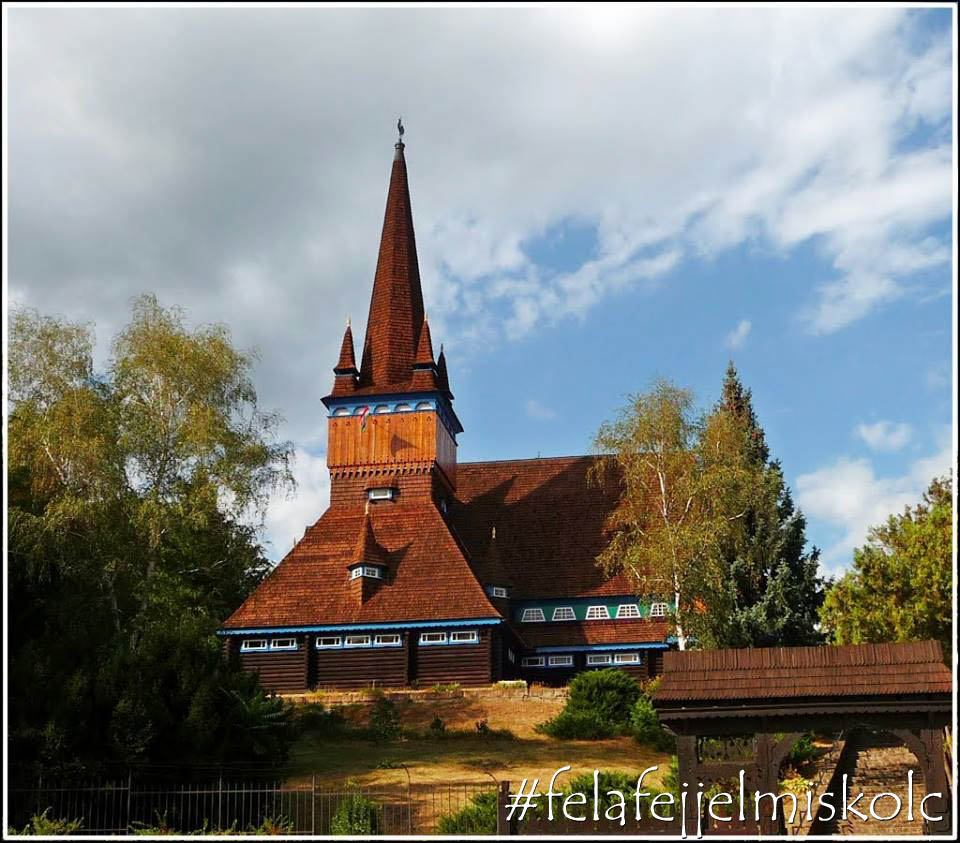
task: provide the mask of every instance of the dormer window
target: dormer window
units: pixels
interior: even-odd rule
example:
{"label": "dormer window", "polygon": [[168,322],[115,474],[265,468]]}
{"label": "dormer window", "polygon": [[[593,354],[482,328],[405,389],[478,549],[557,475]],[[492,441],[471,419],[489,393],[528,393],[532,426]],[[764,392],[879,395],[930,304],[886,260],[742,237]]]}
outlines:
{"label": "dormer window", "polygon": [[665,617],[667,612],[667,604],[664,602],[658,602],[651,605],[650,614],[651,617]]}
{"label": "dormer window", "polygon": [[521,622],[541,622],[545,621],[545,618],[543,610],[539,608],[528,608],[523,610],[521,618]]}
{"label": "dormer window", "polygon": [[368,500],[372,501],[389,500],[393,500],[396,490],[392,487],[376,487],[368,489]]}
{"label": "dormer window", "polygon": [[558,607],[553,610],[552,621],[570,621],[575,620],[575,615],[572,607]]}
{"label": "dormer window", "polygon": [[506,588],[501,586],[488,586],[488,591],[489,595],[495,598],[507,598],[508,594]]}
{"label": "dormer window", "polygon": [[367,577],[375,579],[383,579],[383,569],[378,566],[364,565],[360,564],[350,569],[350,580],[362,577]]}
{"label": "dormer window", "polygon": [[594,606],[589,606],[586,615],[586,619],[590,620],[609,619],[609,612],[606,605],[592,605]]}
{"label": "dormer window", "polygon": [[617,609],[616,615],[617,619],[626,618],[639,618],[640,616],[639,606],[636,604],[620,604]]}

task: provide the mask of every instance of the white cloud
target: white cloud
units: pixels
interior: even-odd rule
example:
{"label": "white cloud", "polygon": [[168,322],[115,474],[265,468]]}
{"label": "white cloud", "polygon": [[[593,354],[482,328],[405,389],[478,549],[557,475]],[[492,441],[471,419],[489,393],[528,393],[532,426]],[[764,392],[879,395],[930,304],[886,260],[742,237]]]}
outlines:
{"label": "white cloud", "polygon": [[853,548],[864,544],[869,527],[884,523],[889,515],[901,512],[905,506],[918,504],[933,477],[947,472],[953,463],[950,433],[948,428],[940,437],[943,443],[939,450],[910,464],[904,474],[878,477],[870,460],[841,457],[829,465],[798,477],[796,482],[797,502],[808,518],[819,519],[839,529],[841,536],[833,545],[823,550],[822,565],[830,573],[837,573],[851,563]]}
{"label": "white cloud", "polygon": [[526,411],[529,417],[538,421],[554,421],[557,417],[557,413],[550,408],[533,399],[529,399],[526,403]]}
{"label": "white cloud", "polygon": [[725,345],[732,349],[738,349],[742,347],[750,332],[751,328],[751,321],[743,318],[734,329],[726,336]]}
{"label": "white cloud", "polygon": [[269,506],[265,521],[268,554],[271,558],[279,560],[302,538],[307,528],[314,523],[329,504],[329,474],[324,455],[314,455],[303,449],[297,449],[295,453],[294,476],[297,483],[297,490],[288,498],[275,498]]}
{"label": "white cloud", "polygon": [[855,434],[865,442],[873,451],[896,451],[901,449],[912,440],[913,430],[911,425],[904,422],[898,423],[882,420],[871,424],[859,423],[855,429]]}

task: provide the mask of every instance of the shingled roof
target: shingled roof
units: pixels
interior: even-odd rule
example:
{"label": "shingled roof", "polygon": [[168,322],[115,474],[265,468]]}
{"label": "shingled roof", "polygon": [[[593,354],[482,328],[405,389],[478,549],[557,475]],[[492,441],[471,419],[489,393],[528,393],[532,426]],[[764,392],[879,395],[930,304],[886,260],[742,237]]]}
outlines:
{"label": "shingled roof", "polygon": [[573,623],[569,622],[522,624],[516,627],[527,647],[583,646],[588,645],[658,643],[664,642],[669,634],[669,625],[664,621],[644,619],[630,620],[622,620],[611,621],[590,621],[583,623]]}
{"label": "shingled roof", "polygon": [[[606,519],[617,502],[618,492],[588,484],[587,471],[597,458],[582,456],[458,464],[457,473],[457,500],[450,508],[450,520],[469,551],[476,572],[484,583],[500,584],[504,570],[508,576],[512,599],[632,594],[633,588],[625,575],[607,578],[594,561],[610,538],[605,532]],[[493,568],[488,549],[494,527],[497,533],[497,559]]]}
{"label": "shingled roof", "polygon": [[412,367],[424,317],[424,311],[403,143],[399,142],[396,147],[389,186],[377,265],[361,362],[359,384],[360,390],[405,391],[412,377]]}
{"label": "shingled roof", "polygon": [[359,537],[367,535],[362,507],[329,508],[259,587],[223,625],[227,629],[460,619],[501,618],[468,565],[461,549],[438,510],[429,501],[371,507],[370,522],[381,562],[387,565],[386,577],[375,593],[363,603],[348,600],[347,565],[355,555]]}
{"label": "shingled roof", "polygon": [[951,673],[944,663],[940,645],[933,641],[835,646],[669,652],[664,655],[663,675],[654,703],[674,708],[679,704],[713,703],[753,699],[794,701],[806,698],[898,696],[902,695],[951,694],[952,688]]}

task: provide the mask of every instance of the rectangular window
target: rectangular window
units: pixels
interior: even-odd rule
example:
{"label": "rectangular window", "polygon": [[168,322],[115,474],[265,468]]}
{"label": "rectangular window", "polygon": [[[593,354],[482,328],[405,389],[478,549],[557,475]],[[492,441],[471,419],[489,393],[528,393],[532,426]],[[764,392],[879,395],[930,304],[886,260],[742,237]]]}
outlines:
{"label": "rectangular window", "polygon": [[558,655],[556,656],[550,656],[548,661],[550,667],[573,666],[573,655]]}
{"label": "rectangular window", "polygon": [[363,575],[374,578],[381,578],[381,572],[379,568],[370,566],[365,566],[363,569]]}
{"label": "rectangular window", "polygon": [[347,636],[344,645],[346,647],[365,647],[370,646],[371,638],[369,635],[355,635],[351,636]]}
{"label": "rectangular window", "polygon": [[611,663],[611,656],[608,654],[587,654],[587,666],[598,665],[607,665]]}
{"label": "rectangular window", "polygon": [[589,606],[586,615],[586,620],[597,619],[609,619],[609,613],[606,605],[596,605],[592,606]]}
{"label": "rectangular window", "polygon": [[253,639],[251,640],[243,640],[240,648],[241,652],[261,651],[267,649],[267,639]]}
{"label": "rectangular window", "polygon": [[375,636],[374,642],[376,646],[400,646],[402,642],[400,634],[389,634],[385,635],[379,635]]}
{"label": "rectangular window", "polygon": [[574,610],[570,607],[558,607],[553,610],[552,621],[570,621],[575,620]]}
{"label": "rectangular window", "polygon": [[639,606],[636,604],[620,604],[617,608],[616,616],[618,619],[623,618],[640,618],[640,613]]}
{"label": "rectangular window", "polygon": [[316,648],[320,649],[327,648],[340,648],[342,639],[339,635],[334,637],[318,637],[316,641]]}
{"label": "rectangular window", "polygon": [[667,604],[664,602],[659,602],[651,604],[650,615],[652,617],[662,617],[666,616],[667,610]]}
{"label": "rectangular window", "polygon": [[297,650],[297,643],[295,638],[276,638],[271,640],[270,649],[273,650]]}
{"label": "rectangular window", "polygon": [[351,580],[363,576],[363,571],[362,567],[358,567],[351,570],[350,576]]}
{"label": "rectangular window", "polygon": [[640,661],[639,653],[617,653],[614,657],[614,663],[619,664],[638,664]]}
{"label": "rectangular window", "polygon": [[539,608],[529,608],[523,610],[521,622],[541,622],[545,621],[545,618],[543,610]]}
{"label": "rectangular window", "polygon": [[491,596],[498,598],[507,598],[507,592],[506,588],[497,586],[491,586]]}
{"label": "rectangular window", "polygon": [[368,500],[392,500],[394,495],[394,488],[384,487],[386,488],[373,488],[368,491]]}
{"label": "rectangular window", "polygon": [[477,631],[455,631],[450,633],[450,639],[451,643],[478,643],[478,635]]}
{"label": "rectangular window", "polygon": [[419,641],[420,645],[428,645],[445,644],[447,640],[447,636],[445,632],[431,632],[429,633],[421,633]]}
{"label": "rectangular window", "polygon": [[545,658],[541,656],[539,657],[526,657],[522,659],[522,667],[543,667],[545,663]]}

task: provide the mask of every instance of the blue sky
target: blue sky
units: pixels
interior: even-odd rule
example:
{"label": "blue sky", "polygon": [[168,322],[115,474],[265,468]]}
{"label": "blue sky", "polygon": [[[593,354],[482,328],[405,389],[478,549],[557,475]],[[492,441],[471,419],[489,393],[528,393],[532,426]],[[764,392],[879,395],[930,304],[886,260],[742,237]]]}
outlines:
{"label": "blue sky", "polygon": [[444,341],[461,421],[461,461],[586,453],[597,426],[658,374],[692,390],[704,406],[716,400],[728,358],[735,361],[829,571],[841,570],[870,525],[917,499],[933,475],[952,464],[953,62],[952,9],[607,7],[535,9],[13,9],[8,11],[9,295],[15,302],[98,324],[98,363],[105,365],[109,338],[126,319],[129,296],[150,289],[197,321],[225,321],[240,344],[261,349],[256,382],[264,405],[283,410],[297,453],[298,495],[270,505],[265,532],[273,559],[283,555],[326,506],[325,425],[320,398],[328,391],[344,322],[351,315],[359,344],[369,299],[398,112],[403,116],[421,271],[435,345]]}

